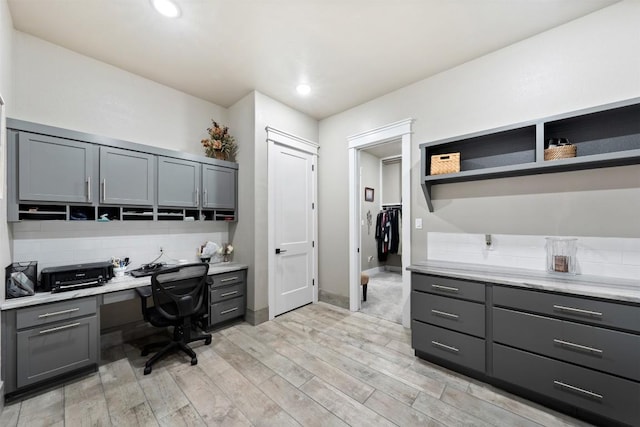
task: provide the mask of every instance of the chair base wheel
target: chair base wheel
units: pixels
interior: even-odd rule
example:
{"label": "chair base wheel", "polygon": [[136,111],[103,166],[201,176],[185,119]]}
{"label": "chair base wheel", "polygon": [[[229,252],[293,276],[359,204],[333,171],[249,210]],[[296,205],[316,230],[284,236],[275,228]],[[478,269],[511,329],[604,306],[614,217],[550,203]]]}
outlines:
{"label": "chair base wheel", "polygon": [[148,367],[145,367],[144,371],[144,375],[147,375],[151,373],[152,371],[152,367],[150,366],[146,366]]}
{"label": "chair base wheel", "polygon": [[195,357],[191,359],[191,365],[197,365],[198,362],[197,357],[196,359]]}
{"label": "chair base wheel", "polygon": [[206,338],[204,344],[206,345],[210,345],[212,341],[212,338],[210,337],[208,338]]}

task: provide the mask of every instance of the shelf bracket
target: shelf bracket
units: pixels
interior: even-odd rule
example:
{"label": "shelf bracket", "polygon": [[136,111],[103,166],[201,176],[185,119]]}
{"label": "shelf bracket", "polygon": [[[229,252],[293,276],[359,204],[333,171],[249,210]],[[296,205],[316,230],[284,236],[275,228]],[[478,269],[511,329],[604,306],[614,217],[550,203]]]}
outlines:
{"label": "shelf bracket", "polygon": [[429,212],[434,212],[434,210],[431,197],[431,183],[427,183],[423,181],[422,185],[421,185],[427,205]]}

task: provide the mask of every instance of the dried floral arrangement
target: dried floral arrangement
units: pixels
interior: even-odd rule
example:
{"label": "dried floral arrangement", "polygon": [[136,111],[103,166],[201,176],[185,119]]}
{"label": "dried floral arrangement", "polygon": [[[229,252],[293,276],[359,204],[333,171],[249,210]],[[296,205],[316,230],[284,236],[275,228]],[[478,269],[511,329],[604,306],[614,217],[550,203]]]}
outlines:
{"label": "dried floral arrangement", "polygon": [[229,132],[228,127],[219,125],[216,121],[212,120],[212,126],[206,129],[209,135],[209,139],[202,139],[201,144],[205,150],[205,154],[209,157],[225,160],[234,161],[238,150],[238,147],[234,137]]}

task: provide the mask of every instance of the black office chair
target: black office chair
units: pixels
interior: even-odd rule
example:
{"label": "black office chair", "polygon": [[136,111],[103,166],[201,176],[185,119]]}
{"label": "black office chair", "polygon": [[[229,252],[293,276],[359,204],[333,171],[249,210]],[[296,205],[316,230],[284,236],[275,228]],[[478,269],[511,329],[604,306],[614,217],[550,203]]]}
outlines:
{"label": "black office chair", "polygon": [[[197,365],[197,357],[194,351],[189,347],[188,343],[199,340],[204,340],[206,345],[210,344],[212,339],[211,334],[193,334],[196,321],[206,314],[205,294],[207,287],[208,264],[196,263],[160,270],[152,275],[150,288],[137,288],[141,299],[143,316],[146,321],[157,327],[174,327],[172,341],[145,345],[141,354],[146,357],[153,348],[163,347],[145,363],[144,375],[151,373],[153,364],[166,355],[176,350],[181,350],[191,357],[191,365]],[[147,307],[147,301],[149,296],[153,296],[154,307]]]}

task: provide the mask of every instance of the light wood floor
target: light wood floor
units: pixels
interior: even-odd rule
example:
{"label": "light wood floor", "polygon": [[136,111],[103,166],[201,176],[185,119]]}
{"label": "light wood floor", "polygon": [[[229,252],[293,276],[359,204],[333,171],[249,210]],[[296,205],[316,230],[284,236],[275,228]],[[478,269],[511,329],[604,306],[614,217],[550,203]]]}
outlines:
{"label": "light wood floor", "polygon": [[239,324],[215,333],[211,346],[194,345],[200,363],[192,367],[186,357],[174,356],[156,365],[150,375],[144,376],[142,370],[146,358],[139,356],[141,342],[121,345],[103,351],[102,362],[98,372],[23,401],[7,405],[0,417],[0,426],[112,426],[160,425],[164,426],[239,425],[287,426],[292,425],[328,426],[413,426],[486,426],[581,426],[585,424],[415,358],[410,347],[410,332],[398,324],[320,303],[302,308],[255,327],[245,324]]}

